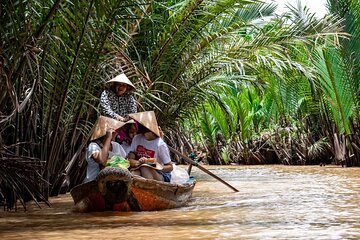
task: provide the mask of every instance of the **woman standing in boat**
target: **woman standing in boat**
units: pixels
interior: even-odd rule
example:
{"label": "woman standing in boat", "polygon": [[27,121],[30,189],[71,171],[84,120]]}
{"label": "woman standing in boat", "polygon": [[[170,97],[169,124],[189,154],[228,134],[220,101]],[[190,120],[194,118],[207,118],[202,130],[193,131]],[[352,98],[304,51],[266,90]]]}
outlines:
{"label": "woman standing in boat", "polygon": [[[133,138],[128,156],[128,158],[137,168],[132,169],[132,173],[150,179],[154,179],[160,181],[170,182],[173,167],[171,162],[169,150],[167,145],[160,136],[159,128],[153,111],[146,112],[141,112],[128,115],[133,119],[138,122],[138,134]],[[152,166],[154,160],[158,165]]]}
{"label": "woman standing in boat", "polygon": [[136,101],[132,93],[135,89],[135,87],[123,72],[121,74],[110,80],[106,82],[107,89],[102,92],[100,99],[100,114],[120,121],[125,122],[129,120],[128,114],[137,112],[137,108]]}
{"label": "woman standing in boat", "polygon": [[99,120],[98,120],[93,133],[91,137],[91,140],[86,151],[87,170],[86,177],[83,182],[88,182],[94,180],[97,176],[100,171],[106,164],[108,159],[113,156],[117,156],[126,157],[126,153],[119,143],[115,142],[114,139],[116,135],[116,131],[114,130],[121,128],[125,123],[106,117],[100,116]]}

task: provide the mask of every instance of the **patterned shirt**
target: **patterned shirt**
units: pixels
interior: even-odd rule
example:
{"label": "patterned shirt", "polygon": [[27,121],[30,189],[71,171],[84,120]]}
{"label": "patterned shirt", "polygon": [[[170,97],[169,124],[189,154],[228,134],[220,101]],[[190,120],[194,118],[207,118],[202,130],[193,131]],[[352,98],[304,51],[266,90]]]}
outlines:
{"label": "patterned shirt", "polygon": [[137,108],[136,101],[132,94],[128,93],[125,93],[125,94],[121,96],[117,96],[113,91],[109,90],[104,90],[101,95],[100,102],[100,111],[102,115],[116,119],[119,116],[125,117],[127,115],[131,113],[135,113],[137,112]]}

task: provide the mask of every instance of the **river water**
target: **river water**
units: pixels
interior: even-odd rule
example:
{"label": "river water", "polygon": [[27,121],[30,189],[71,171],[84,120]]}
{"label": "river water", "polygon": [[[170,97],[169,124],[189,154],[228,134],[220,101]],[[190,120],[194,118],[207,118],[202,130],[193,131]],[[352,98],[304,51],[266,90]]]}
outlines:
{"label": "river water", "polygon": [[197,180],[191,201],[186,207],[170,210],[154,212],[129,212],[77,213],[73,212],[73,203],[69,194],[51,198],[52,208],[44,206],[40,209],[34,205],[29,205],[29,211],[7,212],[0,211],[0,239],[145,239],[327,239],[360,239],[360,168],[344,168],[332,166],[264,166],[208,167],[211,171],[225,180],[238,189],[238,193],[234,193],[231,189],[194,167],[192,174]]}

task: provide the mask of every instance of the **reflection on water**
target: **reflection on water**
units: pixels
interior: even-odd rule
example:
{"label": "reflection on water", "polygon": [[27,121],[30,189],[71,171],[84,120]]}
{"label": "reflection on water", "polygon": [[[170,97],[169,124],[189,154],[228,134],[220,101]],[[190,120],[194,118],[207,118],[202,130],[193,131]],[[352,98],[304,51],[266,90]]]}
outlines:
{"label": "reflection on water", "polygon": [[214,167],[210,170],[241,191],[236,194],[229,188],[194,167],[193,174],[198,181],[193,193],[192,199],[186,207],[172,210],[153,212],[137,212],[129,213],[115,212],[93,213],[81,214],[72,212],[73,203],[69,194],[51,199],[52,209],[44,206],[41,210],[35,206],[31,206],[28,212],[0,212],[0,233],[1,239],[138,239],[146,238],[163,239],[360,239],[360,168],[353,168],[306,166],[240,166],[236,167]]}

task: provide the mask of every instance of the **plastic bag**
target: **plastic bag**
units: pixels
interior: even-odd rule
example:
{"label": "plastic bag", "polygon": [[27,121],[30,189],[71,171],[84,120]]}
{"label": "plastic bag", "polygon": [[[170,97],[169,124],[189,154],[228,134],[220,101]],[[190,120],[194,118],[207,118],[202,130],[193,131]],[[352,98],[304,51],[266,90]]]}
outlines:
{"label": "plastic bag", "polygon": [[173,165],[173,169],[171,173],[171,178],[170,183],[177,184],[182,184],[186,183],[189,179],[189,175],[188,175],[187,171],[179,167],[177,167],[174,163]]}
{"label": "plastic bag", "polygon": [[114,156],[110,158],[107,162],[106,166],[109,167],[117,167],[126,169],[130,167],[130,162],[124,158],[120,156]]}

